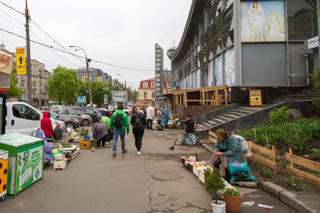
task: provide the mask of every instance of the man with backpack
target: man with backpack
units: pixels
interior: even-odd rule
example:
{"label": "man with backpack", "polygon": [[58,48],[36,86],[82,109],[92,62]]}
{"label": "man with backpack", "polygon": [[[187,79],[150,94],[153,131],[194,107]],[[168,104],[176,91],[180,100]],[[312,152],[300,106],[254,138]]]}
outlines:
{"label": "man with backpack", "polygon": [[142,139],[144,132],[144,127],[146,124],[146,119],[145,114],[144,114],[141,112],[139,107],[136,108],[136,113],[133,114],[130,122],[133,127],[133,132],[135,139],[135,143],[137,154],[139,157],[141,154],[141,152],[140,152],[142,144]]}
{"label": "man with backpack", "polygon": [[129,127],[129,123],[127,115],[123,110],[123,106],[121,103],[118,107],[118,108],[112,115],[110,121],[111,133],[112,131],[114,136],[113,147],[113,157],[116,157],[116,153],[118,137],[120,136],[121,140],[122,152],[124,155],[127,151],[127,149],[125,149],[125,128],[127,131],[127,135],[128,135],[130,131]]}

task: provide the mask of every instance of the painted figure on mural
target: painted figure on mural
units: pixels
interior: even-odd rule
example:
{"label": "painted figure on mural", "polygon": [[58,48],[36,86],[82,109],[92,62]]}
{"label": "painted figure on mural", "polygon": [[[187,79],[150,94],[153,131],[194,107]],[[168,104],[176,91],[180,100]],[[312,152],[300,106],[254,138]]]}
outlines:
{"label": "painted figure on mural", "polygon": [[250,5],[250,7],[246,15],[241,21],[242,28],[241,30],[241,34],[242,38],[244,38],[248,41],[264,41],[266,37],[266,33],[268,25],[268,23],[264,13],[264,11],[261,5],[258,1],[253,1]]}

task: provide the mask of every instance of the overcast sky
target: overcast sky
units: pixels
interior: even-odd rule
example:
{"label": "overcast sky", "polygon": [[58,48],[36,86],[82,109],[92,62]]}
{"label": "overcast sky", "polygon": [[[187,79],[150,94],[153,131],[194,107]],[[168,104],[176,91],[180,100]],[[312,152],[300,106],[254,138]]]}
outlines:
{"label": "overcast sky", "polygon": [[[121,74],[137,89],[141,80],[154,77],[155,61],[155,43],[159,44],[164,50],[164,68],[171,69],[171,64],[165,52],[175,43],[175,47],[179,44],[187,19],[192,0],[76,0],[57,0],[53,1],[35,0],[28,0],[29,13],[33,22],[30,22],[30,39],[55,48],[65,51],[65,49],[80,56],[85,56],[82,51],[74,51],[69,45],[79,46],[85,50],[89,58],[98,61],[119,66],[151,71],[139,71],[119,68],[95,62],[90,62],[90,67],[101,69],[119,81],[124,82],[124,78],[116,74]],[[80,60],[71,55],[31,42],[31,58],[45,64],[45,68],[50,71],[59,65],[71,69],[85,67],[85,60],[81,58]],[[11,32],[25,38],[25,16],[5,6],[1,2],[23,13],[25,9],[25,0],[0,0],[0,28]],[[0,40],[10,52],[15,52],[16,47],[26,46],[26,40],[0,30]],[[43,31],[50,35],[55,41],[48,36]],[[33,23],[34,21],[42,30]]]}

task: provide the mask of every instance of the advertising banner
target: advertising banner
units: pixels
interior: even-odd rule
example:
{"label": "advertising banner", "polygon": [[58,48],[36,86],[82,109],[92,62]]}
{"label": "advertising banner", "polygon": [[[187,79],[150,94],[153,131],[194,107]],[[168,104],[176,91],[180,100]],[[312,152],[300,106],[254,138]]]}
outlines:
{"label": "advertising banner", "polygon": [[115,103],[118,102],[127,102],[127,91],[112,91],[112,94],[113,100]]}
{"label": "advertising banner", "polygon": [[241,38],[242,42],[262,42],[269,41],[267,42],[278,41],[286,41],[285,32],[284,6],[284,1],[274,1],[241,1]]}
{"label": "advertising banner", "polygon": [[12,55],[6,53],[2,51],[0,51],[0,73],[4,73],[10,75],[12,71],[13,62],[13,58]]}
{"label": "advertising banner", "polygon": [[0,91],[9,91],[10,89],[10,74],[2,73],[0,71]]}
{"label": "advertising banner", "polygon": [[81,103],[85,104],[86,102],[86,96],[77,96],[77,103]]}

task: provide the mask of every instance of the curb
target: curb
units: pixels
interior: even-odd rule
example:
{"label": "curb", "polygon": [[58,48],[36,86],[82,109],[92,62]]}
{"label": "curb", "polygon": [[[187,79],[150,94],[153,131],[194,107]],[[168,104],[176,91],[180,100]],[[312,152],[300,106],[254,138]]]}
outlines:
{"label": "curb", "polygon": [[[298,200],[296,195],[277,185],[271,182],[262,182],[261,184],[261,188],[265,191],[266,191],[272,194],[278,198],[279,200],[293,208],[300,212],[305,213],[316,213],[316,210],[314,210],[305,205],[302,201]],[[206,144],[199,142],[205,149],[213,153],[211,147]]]}

